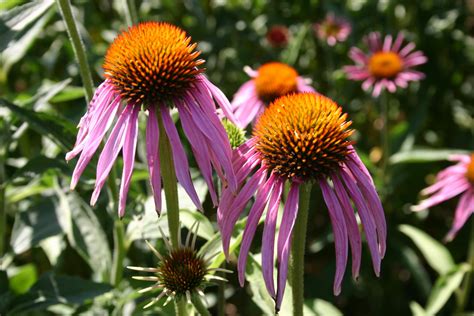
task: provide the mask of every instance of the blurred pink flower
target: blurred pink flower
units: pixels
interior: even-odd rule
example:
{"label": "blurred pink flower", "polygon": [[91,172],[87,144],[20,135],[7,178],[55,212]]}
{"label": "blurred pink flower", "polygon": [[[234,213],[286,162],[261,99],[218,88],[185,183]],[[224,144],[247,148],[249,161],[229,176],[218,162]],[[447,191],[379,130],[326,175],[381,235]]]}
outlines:
{"label": "blurred pink flower", "polygon": [[266,34],[266,38],[270,45],[274,47],[283,47],[287,45],[290,37],[290,35],[289,31],[287,27],[283,25],[275,25],[271,27],[270,28]]}
{"label": "blurred pink flower", "polygon": [[424,78],[424,74],[420,72],[413,70],[412,67],[426,63],[427,59],[421,51],[413,51],[416,45],[412,42],[402,47],[404,36],[400,32],[393,43],[391,35],[387,35],[383,41],[379,32],[371,32],[365,39],[369,48],[370,52],[366,54],[356,47],[352,47],[349,53],[349,57],[357,64],[352,66],[345,66],[344,69],[349,79],[357,81],[364,81],[361,86],[366,92],[373,87],[372,95],[377,98],[385,87],[389,92],[394,93],[397,87],[406,88],[409,81],[417,81]]}
{"label": "blurred pink flower", "polygon": [[256,118],[262,114],[268,104],[277,98],[284,95],[295,92],[316,92],[309,84],[309,80],[299,76],[296,70],[292,67],[286,64],[278,62],[270,62],[263,65],[256,71],[247,66],[243,69],[252,79],[243,84],[235,94],[231,103],[233,112],[238,122],[239,127],[244,128]]}
{"label": "blurred pink flower", "polygon": [[[347,138],[354,132],[348,128],[352,122],[346,120],[347,116],[337,104],[328,98],[315,93],[297,93],[278,98],[269,106],[256,122],[252,138],[235,150],[233,162],[239,187],[236,193],[224,188],[218,210],[218,222],[222,237],[224,253],[229,256],[229,246],[233,228],[252,196],[256,195],[255,201],[250,209],[242,241],[238,262],[239,281],[242,286],[245,279],[245,267],[251,243],[264,210],[268,207],[265,220],[262,241],[262,271],[267,290],[276,302],[276,311],[280,308],[284,294],[293,229],[298,213],[299,189],[302,184],[307,182],[319,184],[328,209],[334,235],[336,258],[336,272],[333,290],[336,295],[340,293],[343,277],[347,264],[349,243],[352,255],[352,275],[358,277],[361,260],[361,236],[352,202],[357,208],[369,247],[375,274],[379,275],[381,262],[386,250],[386,225],[383,208],[370,175]],[[286,183],[291,186],[286,199],[279,229],[276,255],[278,266],[277,288],[275,292],[273,272],[274,268],[274,246],[278,211]]]}
{"label": "blurred pink flower", "polygon": [[118,155],[122,150],[123,160],[123,170],[120,190],[118,214],[121,218],[125,213],[126,201],[133,169],[138,136],[138,119],[141,108],[145,109],[148,115],[146,130],[146,146],[149,174],[157,212],[161,212],[161,176],[159,151],[160,123],[169,140],[177,179],[189,195],[197,208],[202,209],[190,175],[188,160],[170,112],[171,108],[177,108],[185,135],[187,136],[198,165],[209,187],[214,204],[217,204],[217,197],[212,178],[212,165],[226,183],[235,190],[237,185],[231,162],[232,152],[226,132],[216,113],[215,99],[227,116],[232,119],[229,102],[220,90],[209,81],[198,67],[203,61],[195,58],[200,54],[184,31],[170,24],[153,22],[147,22],[136,25],[121,33],[110,46],[105,57],[104,67],[106,79],[97,89],[86,113],[80,120],[77,138],[74,148],[66,155],[66,161],[80,155],[72,176],[71,189],[75,188],[81,175],[104,139],[108,130],[113,126],[97,163],[95,188],[90,201],[91,205],[95,204]]}
{"label": "blurred pink flower", "polygon": [[318,23],[315,23],[313,26],[314,31],[318,38],[326,41],[329,46],[335,46],[337,42],[344,42],[348,37],[352,31],[352,28],[349,22],[345,19],[341,17],[337,17],[332,13],[328,13],[325,18],[325,19]]}
{"label": "blurred pink flower", "polygon": [[450,157],[450,161],[459,162],[455,165],[447,168],[438,173],[435,183],[421,191],[421,194],[430,196],[423,200],[417,205],[412,207],[412,211],[419,211],[427,209],[460,195],[461,196],[456,209],[453,225],[446,237],[447,242],[452,240],[468,219],[474,212],[474,154],[470,155],[454,155]]}

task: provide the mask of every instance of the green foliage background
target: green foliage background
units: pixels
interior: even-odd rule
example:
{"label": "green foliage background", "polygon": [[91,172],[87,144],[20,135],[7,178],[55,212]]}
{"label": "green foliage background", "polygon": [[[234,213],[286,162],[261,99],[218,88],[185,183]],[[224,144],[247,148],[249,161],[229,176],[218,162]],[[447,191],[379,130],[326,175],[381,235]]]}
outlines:
{"label": "green foliage background", "polygon": [[[440,242],[451,226],[456,199],[416,215],[408,209],[420,199],[418,193],[446,164],[448,153],[474,151],[474,2],[453,0],[263,1],[208,1],[136,1],[139,21],[168,21],[185,29],[199,45],[206,60],[207,75],[229,98],[248,77],[242,70],[244,66],[259,67],[263,62],[278,60],[291,64],[304,76],[313,80],[314,87],[340,104],[352,119],[358,151],[374,175],[384,200],[388,226],[388,248],[380,279],[374,276],[366,248],[364,252],[362,273],[357,283],[346,275],[341,296],[333,297],[332,287],[335,265],[331,226],[320,192],[314,188],[311,203],[305,273],[305,290],[308,314],[388,315],[427,314],[452,315],[456,308],[456,292],[470,266],[465,265],[470,226],[464,227],[454,241],[444,244]],[[88,204],[95,174],[93,161],[84,174],[75,193],[68,189],[74,163],[66,164],[63,156],[73,145],[77,122],[87,108],[78,67],[56,2],[46,0],[34,2],[3,0],[0,6],[0,205],[6,212],[6,226],[0,228],[2,247],[0,253],[0,314],[142,314],[148,299],[135,293],[144,284],[131,280],[129,271],[112,271],[117,253],[127,253],[122,265],[152,266],[157,263],[142,239],[147,237],[163,248],[156,226],[165,226],[166,220],[157,219],[150,205],[143,142],[139,148],[126,217],[120,222],[110,209],[107,194],[102,194],[97,206],[91,209]],[[360,83],[346,80],[341,68],[351,62],[346,54],[351,46],[364,46],[361,38],[371,30],[393,35],[402,30],[428,58],[428,63],[417,68],[426,74],[425,79],[382,99],[375,99],[361,90]],[[86,47],[95,85],[101,83],[103,55],[116,34],[127,27],[124,0],[73,1],[75,15]],[[265,292],[259,271],[259,242],[257,237],[251,250],[254,254],[249,263],[246,288],[239,288],[236,275],[231,275],[226,287],[227,309],[230,314],[255,315],[272,312],[272,303]],[[219,243],[215,217],[205,186],[196,171],[195,178],[199,193],[206,201],[205,217],[198,213],[182,193],[183,225],[188,228],[197,218],[201,223],[199,244],[209,251],[218,251]],[[329,11],[345,17],[352,23],[353,31],[348,40],[332,48],[315,38],[311,23],[321,20]],[[391,158],[389,183],[384,187],[379,177],[377,155],[380,150],[378,120],[381,102],[389,102]],[[276,24],[288,25],[292,36],[285,48],[273,48],[264,37],[268,28]],[[216,314],[217,286],[207,290],[211,311]],[[125,242],[117,247],[116,240],[117,224],[124,228]],[[236,230],[233,248],[237,249],[244,219]],[[153,312],[172,313],[172,309],[157,306]],[[474,311],[473,294],[466,309]],[[213,264],[219,265],[224,257],[218,256]],[[234,259],[226,266],[234,270]]]}

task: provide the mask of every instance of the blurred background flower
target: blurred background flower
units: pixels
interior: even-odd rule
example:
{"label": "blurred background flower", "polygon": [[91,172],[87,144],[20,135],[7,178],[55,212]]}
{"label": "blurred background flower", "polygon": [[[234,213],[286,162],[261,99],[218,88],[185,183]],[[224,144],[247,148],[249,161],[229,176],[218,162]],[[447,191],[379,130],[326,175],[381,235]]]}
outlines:
{"label": "blurred background flower", "polygon": [[317,37],[322,40],[327,42],[328,46],[335,46],[338,42],[342,42],[346,41],[350,34],[352,30],[350,23],[345,19],[341,17],[336,17],[334,13],[328,13],[325,18],[321,21],[313,24],[313,29]]}

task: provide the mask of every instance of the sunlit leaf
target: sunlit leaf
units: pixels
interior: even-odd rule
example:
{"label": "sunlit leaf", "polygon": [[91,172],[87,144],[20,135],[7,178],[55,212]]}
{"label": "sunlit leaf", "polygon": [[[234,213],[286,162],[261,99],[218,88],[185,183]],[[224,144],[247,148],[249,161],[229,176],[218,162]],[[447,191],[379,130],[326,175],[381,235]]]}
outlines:
{"label": "sunlit leaf", "polygon": [[431,267],[441,275],[445,274],[453,268],[455,264],[453,259],[447,248],[444,245],[437,241],[427,234],[419,229],[409,225],[400,225],[399,230],[410,238],[415,244],[421,252],[428,263]]}
{"label": "sunlit leaf", "polygon": [[460,150],[438,149],[416,149],[408,151],[396,153],[390,157],[390,164],[411,163],[420,163],[438,161],[447,160],[451,154],[467,154],[467,151]]}
{"label": "sunlit leaf", "polygon": [[[13,276],[10,277],[10,288],[14,293],[19,294],[23,294],[27,292],[30,288],[37,280],[37,270],[35,264],[27,264],[20,267],[15,268],[12,272]],[[12,270],[14,269],[9,269]]]}
{"label": "sunlit leaf", "polygon": [[460,264],[446,274],[440,276],[437,280],[432,290],[427,302],[426,309],[426,313],[429,315],[436,315],[446,303],[449,299],[455,290],[460,286],[464,276],[470,269],[469,264]]}

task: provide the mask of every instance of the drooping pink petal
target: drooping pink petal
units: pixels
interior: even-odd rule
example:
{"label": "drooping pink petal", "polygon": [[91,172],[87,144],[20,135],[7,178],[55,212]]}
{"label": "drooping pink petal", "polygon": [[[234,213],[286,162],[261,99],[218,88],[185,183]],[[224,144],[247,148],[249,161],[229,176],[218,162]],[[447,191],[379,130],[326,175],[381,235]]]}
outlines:
{"label": "drooping pink petal", "polygon": [[194,122],[185,108],[181,101],[177,101],[176,105],[180,114],[181,124],[186,135],[190,143],[197,163],[209,190],[210,195],[214,205],[217,206],[217,195],[213,181],[212,175],[211,156],[210,158],[209,147],[204,137]]}
{"label": "drooping pink petal", "polygon": [[355,164],[350,158],[346,163],[347,167],[354,176],[361,191],[365,199],[368,203],[368,208],[370,211],[376,225],[378,240],[380,248],[380,253],[383,258],[385,253],[387,230],[386,224],[385,217],[382,204],[371,179],[363,172],[361,172],[357,164]]}
{"label": "drooping pink petal", "polygon": [[274,250],[275,236],[276,224],[281,197],[283,190],[284,183],[281,179],[277,179],[270,198],[266,217],[265,219],[262,240],[262,273],[267,290],[272,298],[276,298],[273,273],[274,267]]}
{"label": "drooping pink petal", "polygon": [[306,81],[308,80],[304,78],[299,76],[298,78],[297,76],[297,88],[298,92],[306,92],[317,93],[315,89]]}
{"label": "drooping pink petal", "polygon": [[465,182],[465,177],[464,173],[460,173],[462,174],[450,174],[449,176],[442,178],[444,179],[439,179],[432,185],[426,188],[421,191],[421,194],[426,195],[434,194],[436,192],[442,189],[447,186],[456,185],[456,183],[460,183],[461,184]]}
{"label": "drooping pink petal", "polygon": [[397,52],[398,52],[402,44],[404,39],[404,35],[400,32],[401,33],[398,33],[397,37],[392,47],[392,51]]}
{"label": "drooping pink petal", "polygon": [[[265,179],[267,170],[263,168],[261,168],[254,174],[242,188],[232,201],[227,210],[224,209],[225,215],[222,219],[221,231],[222,235],[222,243],[224,252],[228,257],[229,253],[230,238],[232,233],[233,228],[245,206],[261,185]],[[221,205],[218,207],[221,208]]]}
{"label": "drooping pink petal", "polygon": [[352,177],[344,169],[340,171],[340,175],[342,178],[351,198],[357,207],[358,213],[361,219],[362,224],[364,228],[366,239],[370,250],[374,271],[377,276],[379,276],[380,272],[381,257],[379,252],[379,248],[377,240],[377,234],[373,218],[370,215],[367,205],[367,203],[364,199],[357,185]]}
{"label": "drooping pink petal", "polygon": [[351,248],[352,258],[352,274],[354,278],[358,278],[360,269],[362,248],[361,243],[361,238],[357,222],[354,211],[351,204],[349,197],[341,181],[337,175],[333,175],[331,178],[334,184],[334,189],[338,198],[343,211],[346,224],[349,236],[349,240]]}
{"label": "drooping pink petal", "polygon": [[347,264],[348,250],[348,238],[346,225],[342,209],[336,195],[328,184],[326,179],[321,179],[319,183],[322,191],[323,197],[328,209],[333,229],[336,258],[336,272],[333,289],[334,295],[339,295],[341,290],[341,286]]}
{"label": "drooping pink petal", "polygon": [[416,47],[415,43],[411,42],[409,42],[404,48],[403,47],[399,53],[399,54],[401,57],[405,57]]}
{"label": "drooping pink petal", "polygon": [[474,212],[474,187],[469,188],[461,197],[459,201],[455,212],[455,216],[452,227],[448,233],[445,239],[447,241],[451,241],[455,237],[458,232],[464,225],[468,219]]}
{"label": "drooping pink petal", "polygon": [[175,126],[170,114],[169,109],[165,106],[161,106],[160,110],[162,116],[163,126],[168,137],[170,142],[175,168],[176,176],[178,181],[188,194],[191,199],[197,208],[202,211],[202,206],[191,179],[189,168],[188,160],[182,144]]}
{"label": "drooping pink petal", "polygon": [[245,281],[245,268],[250,247],[256,231],[258,223],[267,204],[270,194],[275,183],[275,175],[272,173],[271,175],[262,187],[258,192],[256,196],[255,202],[250,210],[244,232],[239,254],[238,263],[239,282],[242,287]]}
{"label": "drooping pink petal", "polygon": [[150,106],[148,110],[149,112],[149,116],[147,121],[146,132],[146,144],[147,160],[150,179],[150,184],[152,189],[156,211],[160,216],[161,212],[162,203],[161,196],[161,175],[160,168],[159,145],[159,129],[156,110],[155,106]]}
{"label": "drooping pink petal", "polygon": [[126,205],[126,201],[129,188],[134,165],[135,155],[137,142],[138,120],[138,115],[141,107],[136,106],[133,110],[132,115],[129,116],[129,121],[127,124],[127,129],[125,133],[125,139],[123,147],[123,170],[121,183],[120,187],[119,198],[119,207],[118,214],[120,218],[124,216],[125,212]]}
{"label": "drooping pink petal", "polygon": [[430,197],[422,201],[418,205],[412,206],[412,211],[419,211],[424,210],[441,203],[450,199],[460,194],[466,190],[470,187],[470,184],[466,179],[455,186],[451,186],[445,187]]}
{"label": "drooping pink petal", "polygon": [[352,47],[349,52],[349,56],[352,60],[358,64],[363,65],[364,65],[367,63],[368,59],[366,55],[360,49],[356,47]]}
{"label": "drooping pink petal", "polygon": [[391,35],[387,35],[384,40],[383,45],[383,46],[382,50],[386,52],[390,51],[392,43],[392,37]]}
{"label": "drooping pink petal", "polygon": [[[99,122],[93,130],[89,132],[85,139],[79,146],[74,148],[72,152],[70,152],[71,156],[66,158],[71,158],[81,151],[82,151],[73,173],[70,186],[73,190],[78,182],[81,175],[92,158],[94,154],[100,145],[107,131],[110,127],[116,115],[118,109],[120,105],[118,101],[115,103],[110,105],[110,107],[104,111],[103,115],[96,120]],[[75,150],[79,150],[76,153]]]}
{"label": "drooping pink petal", "polygon": [[92,194],[90,204],[95,205],[101,190],[114,163],[125,141],[125,133],[134,105],[132,104],[127,104],[118,119],[99,157],[99,158],[96,170],[96,181],[94,190]]}
{"label": "drooping pink petal", "polygon": [[295,223],[298,212],[299,200],[299,185],[297,182],[293,182],[290,189],[284,209],[281,221],[280,230],[278,236],[277,250],[278,272],[276,307],[277,312],[280,309],[286,285],[288,269],[288,264],[291,246],[293,228]]}

